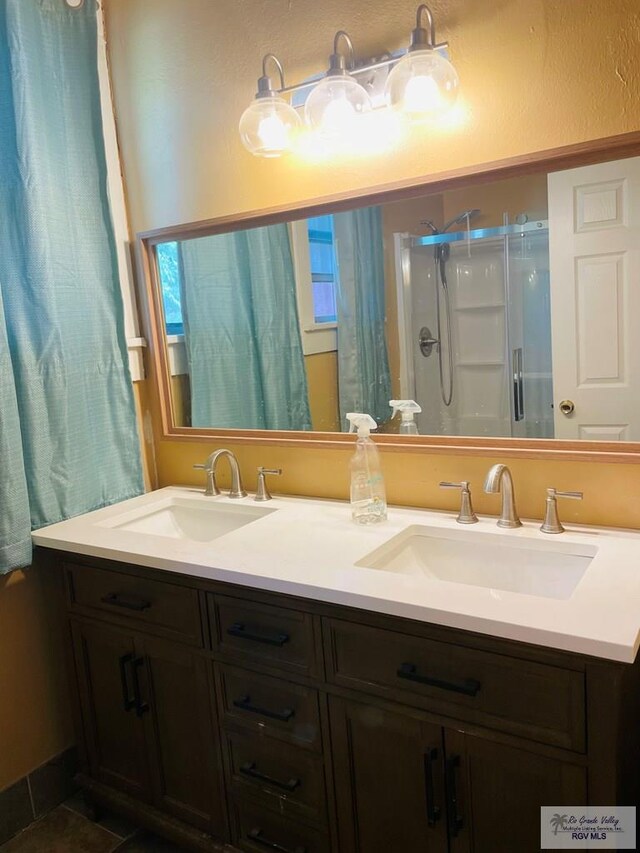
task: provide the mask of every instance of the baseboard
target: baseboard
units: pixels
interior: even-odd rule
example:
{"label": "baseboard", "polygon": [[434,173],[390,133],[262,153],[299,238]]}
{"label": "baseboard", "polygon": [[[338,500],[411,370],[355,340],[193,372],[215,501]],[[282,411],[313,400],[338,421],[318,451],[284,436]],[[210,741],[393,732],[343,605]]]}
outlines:
{"label": "baseboard", "polygon": [[0,845],[21,831],[72,795],[77,789],[77,784],[74,780],[77,770],[77,755],[75,747],[70,747],[7,788],[0,792]]}

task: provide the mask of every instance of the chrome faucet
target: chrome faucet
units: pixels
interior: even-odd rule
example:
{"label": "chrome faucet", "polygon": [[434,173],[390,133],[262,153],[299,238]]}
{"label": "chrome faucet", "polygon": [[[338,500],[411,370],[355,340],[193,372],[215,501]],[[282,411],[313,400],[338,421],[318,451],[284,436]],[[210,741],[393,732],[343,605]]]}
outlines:
{"label": "chrome faucet", "polygon": [[508,528],[516,528],[522,526],[516,510],[513,482],[510,470],[505,464],[496,464],[488,471],[485,481],[484,488],[485,492],[494,494],[502,492],[502,505],[500,518],[497,523],[499,527]]}
{"label": "chrome faucet", "polygon": [[205,491],[205,496],[216,496],[221,494],[220,490],[217,484],[216,475],[217,464],[220,457],[224,456],[228,458],[231,471],[231,488],[229,492],[229,498],[242,498],[247,496],[247,492],[243,488],[239,466],[236,458],[233,452],[226,449],[220,449],[211,453],[204,464],[195,464],[194,469],[203,470],[207,473],[207,485]]}

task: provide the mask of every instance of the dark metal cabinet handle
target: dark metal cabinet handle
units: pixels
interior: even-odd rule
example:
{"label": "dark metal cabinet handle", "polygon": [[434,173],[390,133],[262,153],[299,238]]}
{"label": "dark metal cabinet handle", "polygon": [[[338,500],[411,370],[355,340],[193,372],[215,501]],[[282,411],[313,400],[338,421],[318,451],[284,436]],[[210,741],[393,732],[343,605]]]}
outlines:
{"label": "dark metal cabinet handle", "polygon": [[134,703],[137,717],[142,717],[144,713],[149,710],[149,704],[142,700],[138,675],[138,669],[144,665],[144,658],[139,657],[132,660],[133,686],[135,699]]}
{"label": "dark metal cabinet handle", "polygon": [[262,846],[278,853],[306,853],[307,849],[306,847],[298,846],[293,849],[285,847],[276,842],[271,841],[264,837],[262,829],[258,828],[253,828],[247,834],[249,839]]}
{"label": "dark metal cabinet handle", "polygon": [[255,762],[247,762],[240,766],[239,770],[241,774],[292,793],[301,784],[300,779],[294,777],[285,782],[276,779],[260,772],[256,768]]}
{"label": "dark metal cabinet handle", "polygon": [[250,696],[246,695],[238,699],[233,700],[233,706],[239,709],[284,722],[289,722],[296,712],[292,709],[286,708],[281,711],[276,711],[264,708],[251,704]]}
{"label": "dark metal cabinet handle", "polygon": [[121,683],[122,688],[123,706],[124,711],[127,712],[136,706],[136,698],[130,696],[127,674],[127,668],[132,662],[134,658],[134,653],[130,653],[124,655],[119,658],[119,664]]}
{"label": "dark metal cabinet handle", "polygon": [[447,817],[448,829],[450,837],[457,837],[464,824],[464,817],[458,813],[458,804],[456,784],[456,771],[460,764],[460,758],[458,755],[447,758],[445,765],[445,782],[447,801]]}
{"label": "dark metal cabinet handle", "polygon": [[474,679],[463,679],[459,681],[446,681],[441,679],[419,674],[416,665],[409,663],[403,663],[397,671],[397,677],[418,683],[436,687],[446,690],[470,696],[476,696],[481,687],[481,683]]}
{"label": "dark metal cabinet handle", "polygon": [[151,602],[138,596],[132,595],[124,595],[117,593],[110,593],[101,598],[102,603],[138,612],[141,612],[151,607]]}
{"label": "dark metal cabinet handle", "polygon": [[271,634],[248,629],[244,623],[236,622],[227,629],[227,633],[234,637],[274,646],[282,647],[290,639],[288,634],[284,632],[278,632]]}
{"label": "dark metal cabinet handle", "polygon": [[433,764],[438,758],[438,750],[434,748],[428,750],[424,757],[425,782],[427,806],[427,818],[429,826],[434,826],[441,816],[441,810],[439,806],[435,804],[435,798],[433,776]]}

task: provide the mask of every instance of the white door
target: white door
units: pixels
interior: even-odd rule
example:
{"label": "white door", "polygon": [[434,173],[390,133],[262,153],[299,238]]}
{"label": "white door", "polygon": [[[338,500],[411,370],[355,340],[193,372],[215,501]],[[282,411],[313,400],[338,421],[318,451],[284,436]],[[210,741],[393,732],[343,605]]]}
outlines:
{"label": "white door", "polygon": [[560,439],[621,440],[640,441],[640,335],[634,325],[640,316],[640,157],[553,173],[548,176],[549,202],[549,230],[555,437]]}

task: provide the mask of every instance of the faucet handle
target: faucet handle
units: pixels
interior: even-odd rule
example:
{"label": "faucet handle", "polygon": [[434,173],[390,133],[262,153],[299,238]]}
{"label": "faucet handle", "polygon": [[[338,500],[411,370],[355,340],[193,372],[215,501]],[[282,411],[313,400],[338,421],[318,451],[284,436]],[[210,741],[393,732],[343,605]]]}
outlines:
{"label": "faucet handle", "polygon": [[207,484],[204,492],[205,496],[216,496],[221,494],[220,489],[218,488],[213,467],[207,464],[194,464],[193,468],[197,470],[202,470],[206,472],[207,478]]}
{"label": "faucet handle", "polygon": [[547,488],[547,493],[545,515],[544,521],[540,528],[542,532],[550,534],[557,534],[562,533],[565,529],[559,519],[557,507],[557,498],[564,498],[576,500],[583,500],[583,492],[565,491],[559,491],[554,488]]}
{"label": "faucet handle", "polygon": [[443,481],[439,484],[441,488],[452,489],[459,489],[461,492],[461,506],[456,521],[461,524],[473,524],[479,521],[473,509],[470,489],[469,488],[469,481],[453,482]]}
{"label": "faucet handle", "polygon": [[271,500],[272,497],[268,490],[265,479],[267,475],[280,475],[283,473],[281,468],[273,469],[269,469],[261,466],[257,468],[258,474],[257,490],[254,500],[261,502]]}

